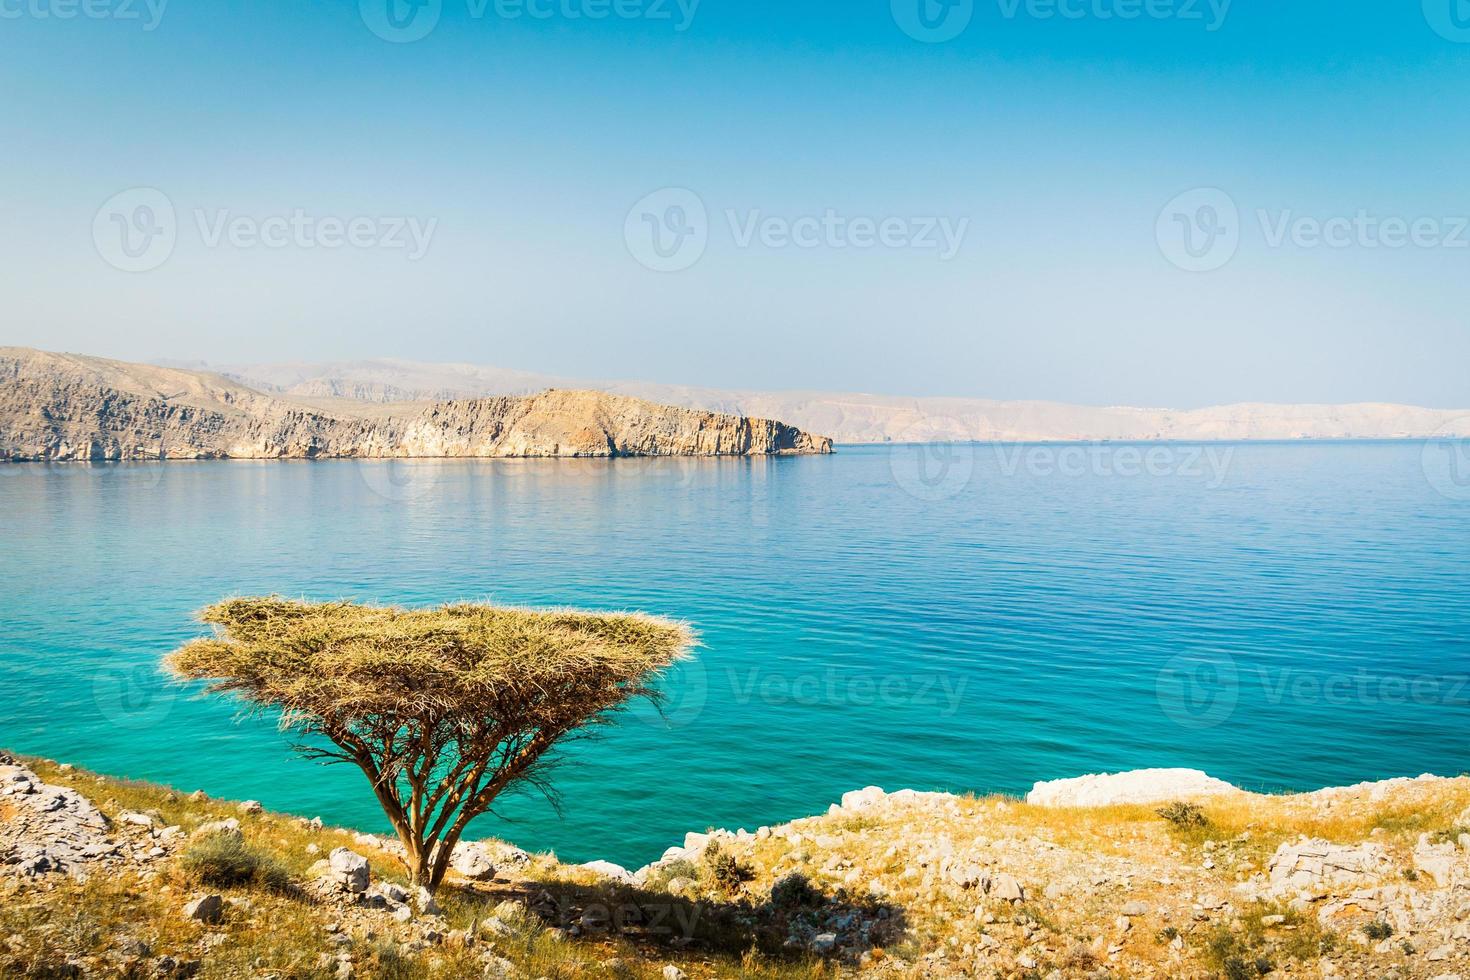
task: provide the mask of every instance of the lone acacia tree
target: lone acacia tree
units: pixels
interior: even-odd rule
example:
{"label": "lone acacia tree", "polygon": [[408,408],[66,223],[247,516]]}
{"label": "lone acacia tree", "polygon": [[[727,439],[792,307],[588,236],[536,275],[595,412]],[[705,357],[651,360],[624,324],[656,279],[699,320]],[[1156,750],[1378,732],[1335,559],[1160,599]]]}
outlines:
{"label": "lone acacia tree", "polygon": [[638,697],[658,698],[649,683],[691,650],[695,637],[685,625],[644,615],[531,610],[466,604],[417,611],[344,602],[316,603],[271,597],[230,599],[201,610],[200,620],[215,626],[215,636],[193,640],[167,656],[165,664],[178,679],[209,681],[208,691],[239,695],[254,711],[280,710],[280,726],[305,737],[296,746],[309,757],[353,763],[363,770],[402,843],[413,882],[434,891],[441,884],[455,846],[470,821],[487,811],[498,795],[516,781],[540,782],[539,770],[553,745]]}

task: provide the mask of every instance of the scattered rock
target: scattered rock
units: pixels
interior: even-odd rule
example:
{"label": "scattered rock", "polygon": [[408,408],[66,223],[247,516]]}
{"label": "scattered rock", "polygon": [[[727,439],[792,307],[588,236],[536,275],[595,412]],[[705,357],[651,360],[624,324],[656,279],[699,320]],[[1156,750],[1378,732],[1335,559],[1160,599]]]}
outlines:
{"label": "scattered rock", "polygon": [[498,868],[507,868],[520,869],[529,866],[533,860],[532,854],[522,849],[502,842],[483,842],[479,845],[485,848],[492,863]]}
{"label": "scattered rock", "polygon": [[234,818],[229,818],[225,820],[209,822],[200,825],[194,832],[193,837],[204,837],[214,835],[223,834],[239,838],[243,837],[238,820]]}
{"label": "scattered rock", "polygon": [[263,812],[263,807],[260,802],[253,800],[246,800],[239,804],[238,808],[241,813],[247,815],[257,815]]}
{"label": "scattered rock", "polygon": [[987,881],[984,869],[977,864],[969,862],[962,862],[951,867],[949,874],[950,880],[961,888],[970,889],[982,887]]}
{"label": "scattered rock", "polygon": [[1002,873],[996,875],[991,879],[988,894],[998,899],[1011,902],[1021,902],[1025,900],[1024,888],[1013,875]]}
{"label": "scattered rock", "polygon": [[1463,867],[1461,856],[1454,843],[1446,842],[1438,844],[1431,843],[1428,834],[1421,834],[1412,856],[1413,866],[1416,870],[1430,876],[1439,887],[1450,887],[1456,876],[1456,871]]}
{"label": "scattered rock", "polygon": [[888,796],[882,788],[875,786],[870,786],[863,789],[848,792],[842,795],[840,806],[843,810],[855,811],[881,803]]}
{"label": "scattered rock", "polygon": [[0,866],[10,864],[23,875],[32,876],[60,872],[80,878],[92,863],[115,854],[118,847],[108,837],[109,821],[87,798],[72,789],[44,784],[33,771],[15,764],[0,763],[0,795],[3,799],[6,816],[0,823]]}
{"label": "scattered rock", "polygon": [[216,894],[209,894],[191,901],[185,905],[184,910],[186,918],[210,924],[220,923],[223,915],[224,903],[222,897]]}
{"label": "scattered rock", "polygon": [[603,877],[626,884],[637,884],[634,875],[622,866],[603,860],[598,860],[581,864],[581,868],[591,871]]}
{"label": "scattered rock", "polygon": [[344,847],[338,847],[330,853],[328,861],[330,871],[343,891],[359,894],[367,891],[370,878],[370,866],[366,858]]}
{"label": "scattered rock", "polygon": [[414,892],[414,900],[420,912],[425,915],[436,916],[443,914],[433,895],[427,888],[420,886]]}
{"label": "scattered rock", "polygon": [[1389,859],[1382,845],[1370,842],[1351,847],[1333,844],[1319,839],[1304,839],[1293,843],[1282,844],[1269,861],[1270,891],[1275,895],[1314,890],[1325,886],[1353,886],[1371,882],[1387,874],[1392,869]]}
{"label": "scattered rock", "polygon": [[460,875],[471,880],[486,881],[495,878],[496,869],[487,849],[482,845],[471,843],[462,843],[456,847],[451,859],[451,867]]}

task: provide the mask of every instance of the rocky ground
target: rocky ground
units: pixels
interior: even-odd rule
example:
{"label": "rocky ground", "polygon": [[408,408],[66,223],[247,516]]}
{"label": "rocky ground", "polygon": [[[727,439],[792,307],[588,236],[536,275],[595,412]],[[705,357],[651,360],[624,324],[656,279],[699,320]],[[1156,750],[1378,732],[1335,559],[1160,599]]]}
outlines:
{"label": "rocky ground", "polygon": [[91,775],[44,761],[0,759],[0,974],[25,976],[414,977],[894,977],[1470,977],[1470,779],[1419,777],[1291,796],[1256,796],[1188,771],[1158,771],[1039,784],[1027,801],[870,789],[849,793],[827,813],[772,827],[692,833],[649,866],[632,871],[604,862],[572,866],[492,840],[460,845],[451,879],[436,897],[407,889],[394,842],[267,812],[257,802],[234,803]]}

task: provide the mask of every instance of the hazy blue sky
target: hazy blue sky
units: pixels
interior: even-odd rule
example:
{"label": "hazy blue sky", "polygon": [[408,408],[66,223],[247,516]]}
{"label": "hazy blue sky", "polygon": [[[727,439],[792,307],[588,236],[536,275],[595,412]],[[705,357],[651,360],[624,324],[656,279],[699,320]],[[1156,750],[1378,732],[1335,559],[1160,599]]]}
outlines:
{"label": "hazy blue sky", "polygon": [[0,341],[139,359],[282,360],[388,356],[481,362],[566,374],[747,387],[836,389],[1185,406],[1231,401],[1385,400],[1470,407],[1470,0],[828,0],[388,0],[0,0]]}

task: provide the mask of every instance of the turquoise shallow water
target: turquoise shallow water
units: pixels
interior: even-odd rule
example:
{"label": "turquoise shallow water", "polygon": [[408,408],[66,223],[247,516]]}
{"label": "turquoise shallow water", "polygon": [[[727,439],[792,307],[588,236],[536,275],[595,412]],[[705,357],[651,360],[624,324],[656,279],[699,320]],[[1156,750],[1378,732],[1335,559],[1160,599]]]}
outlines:
{"label": "turquoise shallow water", "polygon": [[515,797],[476,828],[581,861],[601,856],[636,866],[695,828],[756,826],[819,811],[846,790],[865,785],[1021,793],[1036,779],[1143,766],[1189,765],[1255,788],[1302,788],[1429,771],[1452,775],[1470,767],[1470,490],[1426,476],[1419,444],[1168,446],[1150,462],[1139,447],[948,447],[847,448],[832,457],[756,460],[187,463],[1,467],[0,745],[132,777],[152,779],[368,829],[385,828],[360,774],[296,759],[268,721],[237,721],[232,705],[165,686],[155,667],[161,654],[199,631],[190,611],[225,594],[270,592],[420,604],[462,599],[640,609],[689,619],[702,633],[705,648],[671,678],[667,719],[641,709],[570,752],[559,776],[564,815],[534,796]]}

